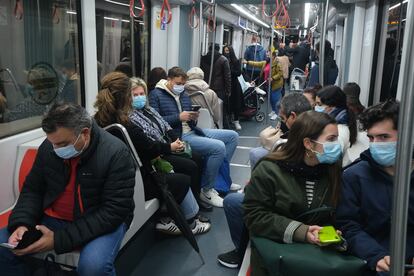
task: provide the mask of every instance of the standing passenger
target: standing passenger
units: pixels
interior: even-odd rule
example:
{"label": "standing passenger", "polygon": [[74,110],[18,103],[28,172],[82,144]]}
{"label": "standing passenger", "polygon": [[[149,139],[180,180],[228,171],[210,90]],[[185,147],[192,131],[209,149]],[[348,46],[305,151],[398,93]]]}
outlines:
{"label": "standing passenger", "polygon": [[228,59],[230,63],[231,75],[231,87],[232,89],[229,103],[230,105],[230,110],[232,117],[234,126],[236,130],[242,130],[239,120],[239,115],[242,111],[243,105],[243,94],[241,89],[240,84],[237,78],[241,75],[241,63],[237,58],[235,54],[234,49],[230,46],[225,46],[223,49],[224,56]]}
{"label": "standing passenger", "polygon": [[[251,40],[252,44],[249,46],[247,48],[244,55],[244,59],[256,62],[266,61],[266,51],[260,43],[260,37],[256,35],[253,35]],[[253,81],[257,80],[260,76],[261,72],[261,68],[254,67],[248,64],[246,67],[245,75],[247,80],[249,81]],[[259,81],[255,82],[261,83],[260,79]]]}
{"label": "standing passenger", "polygon": [[[324,84],[320,83],[319,70],[320,65],[318,60],[315,65],[311,68],[310,75],[307,87],[313,87],[317,84],[321,84],[323,86],[330,85],[334,85],[336,81],[338,74],[338,68],[334,59],[334,51],[331,47],[330,41],[325,40],[325,49],[324,72]],[[320,55],[320,41],[315,46],[316,55],[319,57]]]}
{"label": "standing passenger", "polygon": [[[350,252],[354,255],[367,261],[367,265],[379,275],[389,275],[390,267],[390,246],[392,197],[394,186],[396,154],[398,135],[399,103],[392,100],[370,107],[360,115],[360,121],[370,140],[369,149],[361,154],[361,160],[351,166],[343,172],[343,183],[342,192],[337,211],[337,223],[348,243]],[[411,173],[410,185],[409,198],[405,260],[406,264],[414,264],[414,174]],[[408,270],[408,275],[414,276],[414,269]]]}
{"label": "standing passenger", "polygon": [[28,275],[27,269],[18,257],[53,250],[58,254],[70,252],[77,249],[81,250],[77,271],[81,276],[100,275],[116,275],[114,262],[122,240],[133,218],[134,203],[133,198],[135,182],[135,166],[128,148],[119,140],[99,127],[82,106],[68,103],[54,105],[43,119],[42,128],[46,133],[47,138],[40,146],[33,166],[25,181],[17,203],[13,210],[9,219],[8,227],[0,230],[0,242],[17,245],[25,232],[36,229],[42,232],[42,237],[27,248],[12,251],[0,247],[1,275]]}

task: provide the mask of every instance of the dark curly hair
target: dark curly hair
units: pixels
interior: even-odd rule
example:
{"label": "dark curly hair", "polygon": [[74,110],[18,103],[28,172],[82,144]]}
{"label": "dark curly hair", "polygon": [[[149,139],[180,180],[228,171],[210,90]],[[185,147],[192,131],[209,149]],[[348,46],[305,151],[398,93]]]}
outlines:
{"label": "dark curly hair", "polygon": [[371,128],[375,124],[382,121],[389,119],[393,121],[393,129],[398,130],[399,106],[400,106],[399,102],[392,99],[386,101],[370,107],[360,114],[359,119],[363,130],[367,130]]}

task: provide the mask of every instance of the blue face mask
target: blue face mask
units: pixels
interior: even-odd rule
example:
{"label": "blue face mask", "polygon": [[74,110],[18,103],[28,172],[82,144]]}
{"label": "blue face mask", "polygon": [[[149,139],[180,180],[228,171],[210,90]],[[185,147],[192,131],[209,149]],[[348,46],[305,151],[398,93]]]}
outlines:
{"label": "blue face mask", "polygon": [[314,109],[316,112],[321,112],[321,113],[325,112],[326,107],[324,106],[322,106],[316,105]]}
{"label": "blue face mask", "polygon": [[323,145],[323,153],[320,153],[316,151],[314,151],[319,162],[319,163],[324,164],[333,164],[337,162],[341,157],[342,153],[342,149],[340,144],[338,141],[334,142],[328,142],[322,143],[317,141],[313,141],[315,142]]}
{"label": "blue face mask", "polygon": [[184,85],[173,85],[173,92],[178,95],[180,95],[184,90]]}
{"label": "blue face mask", "polygon": [[135,96],[133,97],[133,101],[132,103],[133,107],[137,109],[141,109],[145,107],[146,101],[146,96]]}
{"label": "blue face mask", "polygon": [[369,146],[369,148],[372,158],[380,165],[385,167],[389,167],[394,165],[395,164],[396,152],[396,148],[397,142],[371,142]]}
{"label": "blue face mask", "polygon": [[74,143],[67,146],[58,148],[54,148],[55,153],[61,158],[64,159],[70,159],[77,156],[81,154],[84,149],[85,145],[86,147],[86,142],[83,147],[82,150],[78,151],[75,149],[74,144],[76,144],[80,136],[80,133]]}

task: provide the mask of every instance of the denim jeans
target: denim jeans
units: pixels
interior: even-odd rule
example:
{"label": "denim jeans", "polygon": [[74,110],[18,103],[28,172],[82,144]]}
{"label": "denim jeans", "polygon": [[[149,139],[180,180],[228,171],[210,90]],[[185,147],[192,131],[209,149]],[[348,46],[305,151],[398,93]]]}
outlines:
{"label": "denim jeans", "polygon": [[191,189],[189,189],[185,197],[181,203],[180,206],[183,214],[187,220],[194,218],[198,213],[199,211],[199,207],[197,202],[193,194]]}
{"label": "denim jeans", "polygon": [[231,130],[215,129],[202,129],[206,136],[205,137],[197,135],[193,131],[183,134],[182,139],[190,144],[192,150],[202,155],[206,159],[206,164],[202,174],[202,181],[201,187],[206,190],[209,189],[214,188],[219,169],[225,157],[230,162],[238,143],[238,136],[237,132]]}
{"label": "denim jeans", "polygon": [[230,232],[231,237],[236,249],[239,250],[241,245],[243,232],[245,227],[243,220],[243,216],[244,212],[243,213],[242,203],[244,199],[244,193],[229,193],[224,199],[223,205],[226,217]]}
{"label": "denim jeans", "polygon": [[[80,276],[116,275],[114,264],[115,257],[116,257],[127,228],[126,224],[122,223],[114,232],[100,236],[86,244],[81,250],[78,264],[77,271]],[[30,275],[29,270],[19,257],[13,254],[10,250],[0,247],[0,263],[1,275],[8,276],[23,275]],[[65,228],[70,223],[65,221],[45,216],[41,223],[53,231]],[[7,228],[0,229],[0,243],[7,242],[11,233],[8,232]]]}
{"label": "denim jeans", "polygon": [[278,116],[279,112],[279,108],[278,103],[282,97],[281,90],[282,92],[282,88],[278,88],[280,89],[272,90],[270,96],[270,100],[272,111],[274,111]]}
{"label": "denim jeans", "polygon": [[258,147],[251,149],[249,152],[249,158],[250,162],[251,170],[253,170],[258,161],[269,153],[269,150],[266,149],[262,147]]}

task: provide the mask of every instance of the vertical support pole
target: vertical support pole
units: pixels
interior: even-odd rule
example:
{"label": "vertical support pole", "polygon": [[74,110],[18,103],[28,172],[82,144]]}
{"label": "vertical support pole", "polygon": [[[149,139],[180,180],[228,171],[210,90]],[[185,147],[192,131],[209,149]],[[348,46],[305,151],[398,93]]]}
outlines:
{"label": "vertical support pole", "polygon": [[215,50],[216,32],[217,25],[216,18],[216,10],[217,6],[213,1],[214,15],[214,29],[213,36],[212,47],[212,51],[210,67],[209,77],[209,81],[208,83],[210,87],[211,85],[212,74],[214,63],[214,54]]}
{"label": "vertical support pole", "polygon": [[319,82],[323,87],[325,82],[324,76],[325,70],[324,66],[325,62],[325,43],[326,37],[325,39],[326,33],[328,16],[329,6],[329,0],[326,0],[326,4],[322,4],[323,10],[323,24],[321,32],[319,55]]}
{"label": "vertical support pole", "polygon": [[136,62],[135,43],[135,19],[131,14],[130,17],[130,31],[131,49],[131,60],[132,74],[135,78],[136,76]]}
{"label": "vertical support pole", "polygon": [[[275,20],[275,16],[272,17],[271,29],[271,34],[270,53],[270,68],[269,77],[272,77],[273,57],[272,52],[271,52],[273,48],[274,32]],[[267,110],[267,114],[271,109],[271,104],[270,100],[272,91],[272,85],[271,81],[268,85],[268,91],[267,95],[268,99]],[[269,116],[266,114],[265,113],[266,119],[266,125],[270,124],[269,123]]]}
{"label": "vertical support pole", "polygon": [[203,43],[204,39],[203,32],[203,26],[204,22],[203,17],[203,6],[202,2],[200,2],[199,21],[199,32],[200,54],[200,58],[203,54]]}
{"label": "vertical support pole", "polygon": [[403,46],[402,61],[401,71],[398,86],[398,91],[405,91],[401,95],[401,102],[399,116],[397,154],[393,195],[393,206],[391,218],[391,276],[399,276],[405,273],[404,267],[406,246],[407,224],[411,175],[413,140],[413,131],[414,117],[413,113],[414,109],[414,69],[411,65],[414,55],[414,50],[411,46],[414,41],[414,22],[413,18],[414,14],[414,5],[413,1],[408,1],[407,16]]}

